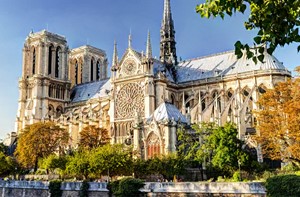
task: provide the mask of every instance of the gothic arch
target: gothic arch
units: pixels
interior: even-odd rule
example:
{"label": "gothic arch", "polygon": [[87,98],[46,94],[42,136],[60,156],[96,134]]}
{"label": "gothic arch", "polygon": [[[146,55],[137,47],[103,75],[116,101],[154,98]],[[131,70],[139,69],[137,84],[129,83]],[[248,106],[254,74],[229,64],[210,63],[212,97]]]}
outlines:
{"label": "gothic arch", "polygon": [[36,58],[37,60],[36,56],[37,57],[36,53],[36,49],[34,48],[33,47],[32,56],[32,74],[33,76],[36,72]]}
{"label": "gothic arch", "polygon": [[96,63],[96,80],[100,80],[101,78],[100,79],[101,73],[101,68],[100,59],[98,59]]}
{"label": "gothic arch", "polygon": [[54,54],[53,56],[54,51],[54,47],[53,44],[50,44],[48,50],[49,50],[48,53],[48,75],[51,75],[52,74],[53,60]]}
{"label": "gothic arch", "polygon": [[95,61],[94,57],[91,58],[90,67],[90,81],[94,81],[95,66]]}
{"label": "gothic arch", "polygon": [[56,49],[55,56],[55,69],[54,67],[55,78],[59,78],[61,75],[60,71],[61,73],[62,61],[62,51],[60,46],[59,45]]}
{"label": "gothic arch", "polygon": [[146,141],[147,147],[147,158],[151,158],[159,155],[162,153],[160,139],[158,135],[157,136],[154,132],[150,132],[148,136]]}
{"label": "gothic arch", "polygon": [[63,110],[62,106],[59,105],[56,109],[56,118],[60,117],[63,112]]}

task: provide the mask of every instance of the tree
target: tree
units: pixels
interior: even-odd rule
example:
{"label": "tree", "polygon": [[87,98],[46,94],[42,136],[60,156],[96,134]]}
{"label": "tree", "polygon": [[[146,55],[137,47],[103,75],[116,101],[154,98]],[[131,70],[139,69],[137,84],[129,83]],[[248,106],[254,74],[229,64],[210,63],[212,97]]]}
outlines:
{"label": "tree", "polygon": [[202,164],[208,162],[208,165],[212,165],[211,166],[229,174],[233,174],[232,173],[239,168],[239,163],[244,166],[249,162],[250,156],[243,148],[243,142],[237,138],[238,133],[236,128],[232,123],[228,123],[224,126],[219,126],[214,123],[203,123],[201,124],[196,124],[191,127],[195,130],[194,138],[198,139],[193,142],[191,141],[190,145],[191,149],[188,149],[188,152],[186,152],[186,155],[194,155],[194,160]]}
{"label": "tree", "polygon": [[[244,13],[248,6],[250,9],[250,15],[248,20],[244,23],[247,30],[259,29],[257,35],[253,40],[254,40],[255,51],[251,50],[248,44],[243,44],[238,40],[235,45],[236,50],[235,52],[239,59],[243,55],[242,50],[245,49],[247,53],[247,58],[252,58],[256,63],[258,58],[258,60],[263,61],[264,57],[264,49],[266,46],[268,54],[272,54],[278,45],[282,46],[290,44],[294,42],[299,43],[300,41],[299,29],[300,23],[300,14],[299,9],[300,5],[300,1],[296,0],[233,0],[229,1],[223,0],[206,0],[205,3],[197,5],[196,10],[202,17],[210,18],[211,16],[215,17],[219,16],[223,19],[225,15],[232,16],[233,13],[239,12]],[[300,44],[297,49],[299,53],[300,48]]]}
{"label": "tree", "polygon": [[28,168],[34,168],[34,171],[36,171],[38,166],[38,159],[46,157],[55,152],[61,151],[62,148],[65,147],[69,139],[69,135],[67,131],[57,126],[52,122],[48,122],[44,123],[40,122],[30,125],[26,126],[24,130],[22,130],[19,136],[15,153],[15,155],[22,166]]}
{"label": "tree", "polygon": [[54,154],[52,154],[47,157],[40,159],[38,163],[39,168],[44,169],[48,172],[46,173],[49,174],[49,169],[51,173],[54,173],[55,168],[56,169],[60,169],[61,171],[65,170],[67,161],[68,161],[68,156],[61,156]]}
{"label": "tree", "polygon": [[85,151],[76,152],[73,156],[68,158],[68,160],[66,164],[66,169],[65,171],[69,174],[76,176],[82,176],[85,178],[83,179],[88,179],[90,174],[91,174],[91,165],[92,155],[91,151],[89,151],[85,150]]}
{"label": "tree", "polygon": [[109,176],[122,175],[131,175],[132,171],[133,171],[132,166],[132,150],[124,146],[125,145],[118,144],[110,145],[112,144],[107,144],[94,150],[92,154],[92,159],[90,160],[91,164],[91,171],[96,174],[100,175],[104,175],[105,174]]}
{"label": "tree", "polygon": [[83,129],[80,133],[80,138],[79,147],[89,149],[96,148],[100,146],[102,146],[108,143],[110,139],[109,136],[107,129],[103,128],[99,128],[95,126],[88,126],[84,128]]}
{"label": "tree", "polygon": [[258,100],[258,104],[260,109],[256,111],[258,124],[256,128],[257,130],[257,134],[255,138],[262,147],[263,154],[272,159],[287,161],[290,161],[296,164],[300,164],[300,116],[300,95],[299,91],[300,85],[300,80],[298,77],[297,79],[279,83],[272,89],[267,90]]}

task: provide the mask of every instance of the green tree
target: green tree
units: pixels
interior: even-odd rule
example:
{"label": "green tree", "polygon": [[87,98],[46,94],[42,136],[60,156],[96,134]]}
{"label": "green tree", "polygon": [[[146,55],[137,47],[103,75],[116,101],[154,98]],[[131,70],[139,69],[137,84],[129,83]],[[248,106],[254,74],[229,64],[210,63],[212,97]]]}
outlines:
{"label": "green tree", "polygon": [[211,166],[216,168],[231,175],[234,171],[238,169],[240,163],[242,167],[247,165],[247,163],[251,163],[250,160],[250,154],[243,149],[243,142],[237,138],[238,133],[234,124],[228,123],[224,126],[219,126],[215,124],[211,123],[206,123],[201,125],[194,125],[193,127],[198,135],[199,137],[200,145],[196,152],[196,157],[195,159],[199,162],[210,162]]}
{"label": "green tree", "polygon": [[133,171],[132,166],[133,159],[132,158],[132,150],[124,146],[125,145],[118,144],[110,145],[112,144],[108,144],[101,147],[95,148],[92,154],[92,159],[90,160],[91,170],[94,173],[99,175],[103,175],[105,174],[110,176],[123,175],[131,175]]}
{"label": "green tree", "polygon": [[80,152],[76,152],[73,156],[69,157],[66,164],[66,168],[65,172],[68,174],[75,176],[83,176],[84,180],[88,179],[90,174],[92,173],[91,168],[92,153],[91,151],[81,151]]}
{"label": "green tree", "polygon": [[7,175],[13,173],[15,173],[15,168],[17,168],[17,165],[15,161],[12,157],[8,156],[7,156],[2,152],[0,150],[0,175]]}
{"label": "green tree", "polygon": [[36,171],[38,166],[38,159],[46,157],[55,152],[61,151],[67,144],[69,139],[69,135],[67,131],[63,129],[56,125],[52,122],[48,122],[44,123],[40,122],[30,125],[26,126],[24,130],[22,130],[19,136],[16,149],[15,154],[19,163],[24,167],[29,168],[34,168],[34,171]]}
{"label": "green tree", "polygon": [[46,173],[49,174],[49,170],[53,174],[55,169],[60,169],[61,171],[65,170],[67,161],[68,161],[68,156],[61,156],[54,154],[52,154],[48,156],[48,157],[40,159],[38,163],[39,167],[39,168],[44,169],[48,172]]}
{"label": "green tree", "polygon": [[88,126],[84,128],[83,129],[80,133],[80,139],[79,146],[80,148],[89,149],[98,148],[96,147],[102,146],[108,143],[109,143],[110,138],[107,129],[94,126]]}
{"label": "green tree", "polygon": [[[300,1],[296,0],[233,0],[229,1],[223,0],[206,0],[205,3],[197,5],[196,10],[202,17],[210,18],[211,16],[215,17],[219,16],[223,19],[225,15],[232,16],[234,13],[239,12],[244,13],[248,6],[250,9],[250,14],[248,20],[244,23],[247,30],[259,29],[258,30],[257,36],[253,39],[256,46],[255,51],[251,50],[248,44],[243,44],[238,40],[235,45],[236,49],[236,55],[240,58],[243,54],[241,50],[245,49],[247,52],[247,57],[252,58],[256,63],[257,60],[263,61],[264,57],[264,47],[267,47],[267,52],[271,55],[278,45],[281,46],[287,45],[293,43],[299,43],[300,41],[299,29],[300,23],[300,13],[299,9],[300,5]],[[300,44],[297,49],[299,52],[300,48]]]}

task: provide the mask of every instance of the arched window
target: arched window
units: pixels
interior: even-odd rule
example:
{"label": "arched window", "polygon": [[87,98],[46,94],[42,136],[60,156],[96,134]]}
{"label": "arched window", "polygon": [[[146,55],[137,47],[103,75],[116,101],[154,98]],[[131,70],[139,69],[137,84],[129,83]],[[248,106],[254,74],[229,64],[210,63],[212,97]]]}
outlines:
{"label": "arched window", "polygon": [[100,64],[99,59],[96,64],[97,70],[96,76],[96,80],[99,80],[100,78]]}
{"label": "arched window", "polygon": [[32,73],[34,76],[36,69],[36,52],[34,48],[33,50],[32,63]]}
{"label": "arched window", "polygon": [[48,59],[48,74],[50,75],[52,72],[52,58],[53,54],[52,56],[53,47],[52,44],[49,48]]}
{"label": "arched window", "polygon": [[61,48],[59,47],[58,46],[56,50],[56,54],[55,69],[55,77],[58,78],[59,76],[59,72],[61,61]]}
{"label": "arched window", "polygon": [[92,58],[90,68],[90,81],[91,81],[95,80],[93,79],[94,71],[94,62]]}
{"label": "arched window", "polygon": [[75,83],[77,86],[78,82],[78,73],[79,69],[78,68],[78,63],[76,59],[75,66]]}

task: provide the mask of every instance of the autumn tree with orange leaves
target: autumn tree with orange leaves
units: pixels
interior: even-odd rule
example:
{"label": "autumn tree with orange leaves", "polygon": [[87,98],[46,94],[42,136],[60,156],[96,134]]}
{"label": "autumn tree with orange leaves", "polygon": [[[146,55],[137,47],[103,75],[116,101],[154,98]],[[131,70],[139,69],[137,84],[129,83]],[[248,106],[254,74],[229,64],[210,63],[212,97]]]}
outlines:
{"label": "autumn tree with orange leaves", "polygon": [[91,125],[84,128],[83,129],[80,133],[80,138],[79,147],[85,149],[91,149],[96,148],[100,146],[102,146],[108,143],[109,143],[110,138],[108,132],[108,130],[104,128],[100,128],[95,126],[91,126]]}
{"label": "autumn tree with orange leaves", "polygon": [[24,167],[29,168],[33,168],[36,172],[38,165],[38,160],[46,157],[50,155],[63,149],[67,144],[69,140],[69,135],[67,131],[63,129],[56,125],[52,122],[39,122],[26,126],[21,132],[18,137],[17,145],[15,153],[14,153],[16,157],[18,162]]}
{"label": "autumn tree with orange leaves", "polygon": [[257,103],[260,109],[256,111],[258,121],[257,130],[257,134],[255,138],[262,146],[263,154],[272,159],[276,159],[300,165],[300,90],[300,79],[296,77],[296,79],[278,83],[274,89],[267,90],[259,99]]}

